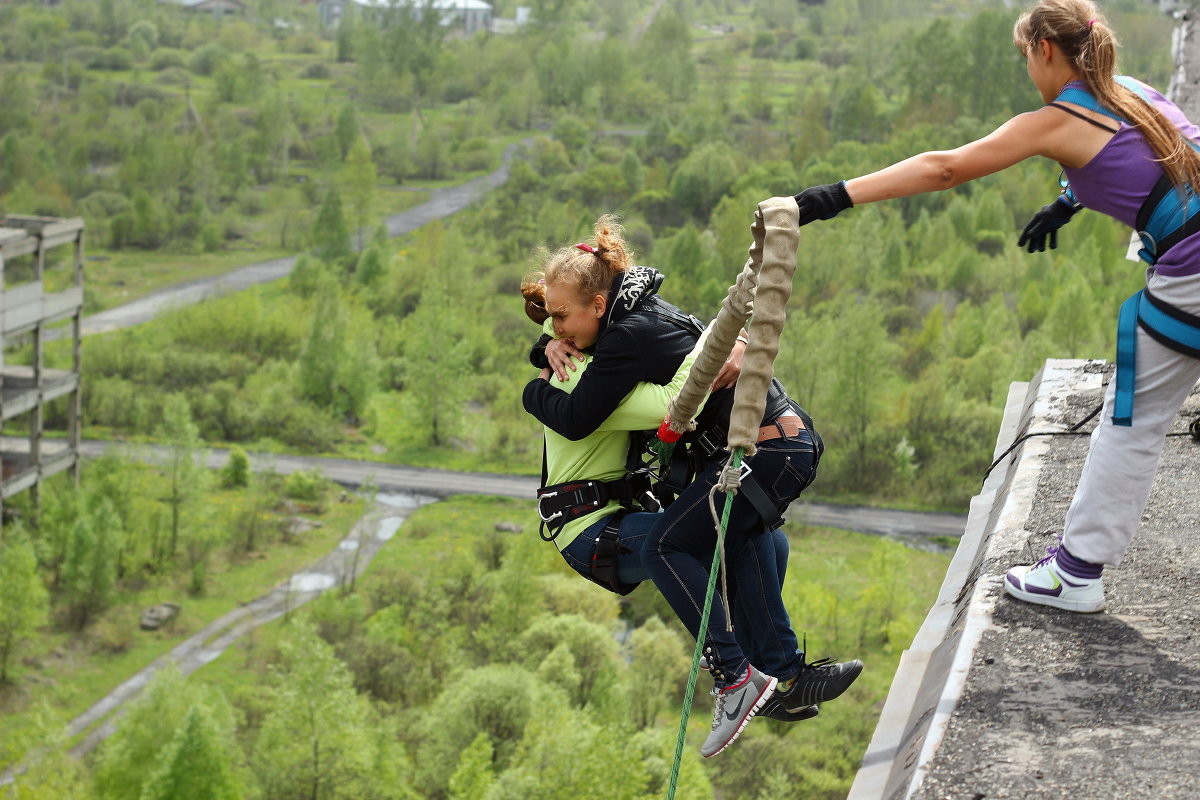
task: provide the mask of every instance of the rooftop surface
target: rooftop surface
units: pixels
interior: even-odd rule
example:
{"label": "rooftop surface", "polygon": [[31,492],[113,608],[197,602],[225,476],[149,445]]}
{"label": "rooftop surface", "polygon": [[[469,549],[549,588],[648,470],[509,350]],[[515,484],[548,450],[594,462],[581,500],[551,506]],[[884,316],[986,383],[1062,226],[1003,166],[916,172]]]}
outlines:
{"label": "rooftop surface", "polygon": [[[997,457],[1024,434],[1055,434],[1028,438],[997,466],[974,501],[963,538],[934,609],[903,659],[877,730],[850,795],[850,799],[983,800],[1023,797],[1095,800],[1194,798],[1200,778],[1200,563],[1200,446],[1188,432],[1200,412],[1200,394],[1195,389],[1174,423],[1141,526],[1122,565],[1106,569],[1107,607],[1103,614],[1083,615],[1021,603],[1003,594],[1002,579],[1009,566],[1038,560],[1057,539],[1086,454],[1088,437],[1067,432],[1098,405],[1113,368],[1103,362],[1052,360],[1030,384],[1014,384],[996,450]],[[1095,418],[1080,430],[1086,434],[1095,426]]]}

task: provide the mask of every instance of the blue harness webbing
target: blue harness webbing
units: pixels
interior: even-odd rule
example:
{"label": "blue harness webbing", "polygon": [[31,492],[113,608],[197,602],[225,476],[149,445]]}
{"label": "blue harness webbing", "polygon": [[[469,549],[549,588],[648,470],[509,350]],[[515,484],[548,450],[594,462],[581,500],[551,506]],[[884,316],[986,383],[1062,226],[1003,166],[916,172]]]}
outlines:
{"label": "blue harness webbing", "polygon": [[[1115,426],[1132,426],[1136,368],[1136,331],[1139,324],[1154,340],[1175,351],[1200,359],[1200,319],[1153,297],[1146,288],[1130,296],[1120,307],[1117,329],[1116,385],[1112,421]],[[1135,227],[1143,246],[1139,251],[1139,258],[1151,265],[1174,244],[1200,230],[1200,204],[1192,187],[1184,193],[1176,189],[1164,172],[1140,208]],[[1086,89],[1072,86],[1063,90],[1056,99],[1075,104],[1128,125],[1128,121],[1104,106]],[[1116,81],[1149,104],[1153,104],[1141,84],[1127,76],[1115,76]],[[1185,139],[1194,148],[1200,150],[1200,144]]]}
{"label": "blue harness webbing", "polygon": [[1145,288],[1130,296],[1121,306],[1118,318],[1117,334],[1116,385],[1112,421],[1115,426],[1131,426],[1132,421],[1136,367],[1136,330],[1139,325],[1154,339],[1170,349],[1200,359],[1200,317],[1189,314],[1156,298]]}
{"label": "blue harness webbing", "polygon": [[[1152,265],[1175,244],[1200,230],[1200,203],[1192,186],[1185,192],[1177,190],[1164,172],[1143,203],[1137,214],[1135,229],[1143,245],[1138,254],[1143,261]],[[1062,91],[1055,100],[1069,102],[1128,125],[1129,121],[1100,104],[1092,93],[1082,87],[1070,86]],[[1119,84],[1132,91],[1148,104],[1153,105],[1143,86],[1128,76],[1114,76]],[[1184,139],[1194,148],[1200,151],[1200,145],[1188,139]]]}

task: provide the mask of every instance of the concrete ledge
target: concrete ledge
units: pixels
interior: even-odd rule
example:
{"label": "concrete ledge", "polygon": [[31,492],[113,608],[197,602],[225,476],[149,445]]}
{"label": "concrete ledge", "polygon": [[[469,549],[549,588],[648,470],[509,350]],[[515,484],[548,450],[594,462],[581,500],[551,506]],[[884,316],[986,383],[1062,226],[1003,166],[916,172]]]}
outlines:
{"label": "concrete ledge", "polygon": [[[941,740],[947,717],[956,699],[951,675],[968,616],[966,608],[976,582],[979,559],[990,532],[997,493],[1003,495],[1016,469],[1011,455],[995,467],[984,483],[983,490],[972,499],[964,531],[934,604],[909,648],[902,655],[880,718],[847,800],[872,800],[904,795]],[[1016,383],[1010,386],[993,457],[998,458],[1018,436],[1031,393],[1036,393],[1037,379],[1031,391],[1030,384]]]}
{"label": "concrete ledge", "polygon": [[1200,411],[1200,393],[1194,389],[1172,426],[1140,529],[1122,565],[1106,569],[1107,607],[1102,614],[1082,615],[1015,601],[1003,592],[1002,575],[1009,566],[1036,561],[1058,538],[1085,459],[1092,422],[1076,433],[1068,429],[1098,406],[1112,368],[1104,362],[1049,360],[1022,397],[1018,386],[1010,394],[997,451],[1030,434],[990,475],[972,505],[965,532],[938,599],[901,662],[877,728],[849,797],[853,800],[949,800],[1016,797],[1191,800],[1200,771],[1200,636],[1195,635],[1200,605],[1200,449],[1187,432]]}

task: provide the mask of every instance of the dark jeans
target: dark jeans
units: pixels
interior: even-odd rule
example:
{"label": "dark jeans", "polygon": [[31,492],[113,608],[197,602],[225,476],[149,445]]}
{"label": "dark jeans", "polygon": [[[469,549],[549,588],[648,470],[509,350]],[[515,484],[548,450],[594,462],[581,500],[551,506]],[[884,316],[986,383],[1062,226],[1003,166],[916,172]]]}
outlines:
{"label": "dark jeans", "polygon": [[[620,526],[618,543],[626,552],[618,553],[617,580],[621,583],[638,583],[650,579],[643,558],[643,547],[648,534],[661,517],[661,513],[636,512],[625,515]],[[735,634],[745,653],[756,664],[776,664],[770,657],[778,650],[772,639],[762,642],[747,640],[746,636],[760,629],[748,620],[746,609],[748,604],[737,602],[737,583],[730,574],[729,591],[735,625]],[[596,540],[610,518],[608,514],[580,533],[561,553],[569,566],[583,576],[590,579],[590,563],[596,548]],[[763,538],[769,540],[778,582],[781,587],[786,574],[790,545],[783,530],[769,531]]]}
{"label": "dark jeans", "polygon": [[[642,552],[645,539],[660,514],[644,512],[627,513],[622,520],[618,534],[618,544],[621,549],[618,554],[616,575],[619,583],[636,584],[649,579],[643,563]],[[562,551],[562,555],[570,567],[587,578],[591,578],[591,561],[596,548],[596,542],[612,515],[606,515],[579,533],[573,541]]]}
{"label": "dark jeans", "polygon": [[[753,654],[757,668],[784,681],[797,675],[803,657],[781,597],[782,577],[775,537],[764,535],[762,519],[740,491],[734,499],[725,540],[726,561],[730,579],[737,636],[726,630],[726,611],[718,591],[714,596],[704,648],[719,684],[735,683]],[[708,493],[716,482],[723,462],[711,462],[657,520],[645,539],[642,556],[649,574],[693,637],[698,634],[717,534],[708,505]],[[747,461],[760,485],[781,509],[792,501],[813,481],[818,457],[810,433],[804,429],[795,436],[760,442],[755,455]],[[725,494],[717,495],[718,514],[723,510]],[[738,640],[753,643],[753,648],[743,648]]]}

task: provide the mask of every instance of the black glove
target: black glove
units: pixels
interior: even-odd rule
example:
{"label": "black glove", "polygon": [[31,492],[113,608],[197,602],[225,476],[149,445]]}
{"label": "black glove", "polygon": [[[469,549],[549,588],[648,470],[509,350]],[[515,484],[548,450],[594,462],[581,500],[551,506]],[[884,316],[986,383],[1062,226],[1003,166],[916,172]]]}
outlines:
{"label": "black glove", "polygon": [[1050,249],[1057,248],[1057,230],[1068,222],[1082,207],[1069,201],[1064,194],[1054,201],[1044,206],[1034,214],[1023,230],[1018,241],[1018,246],[1026,248],[1029,253],[1045,252],[1048,235]]}
{"label": "black glove", "polygon": [[799,208],[799,225],[802,226],[819,219],[824,220],[831,219],[842,211],[852,207],[853,203],[845,187],[845,181],[839,183],[811,187],[794,196]]}

